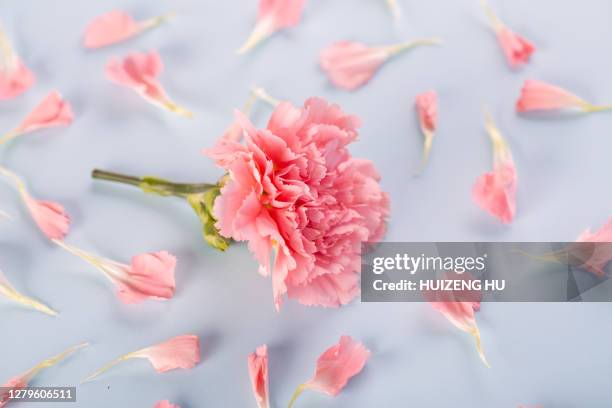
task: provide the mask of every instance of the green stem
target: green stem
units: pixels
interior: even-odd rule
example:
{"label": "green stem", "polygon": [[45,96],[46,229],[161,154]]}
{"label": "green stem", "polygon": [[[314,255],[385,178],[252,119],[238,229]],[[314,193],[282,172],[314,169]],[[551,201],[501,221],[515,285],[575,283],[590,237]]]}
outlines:
{"label": "green stem", "polygon": [[198,183],[176,183],[154,177],[146,176],[141,178],[102,170],[96,169],[92,173],[92,178],[130,185],[138,187],[148,193],[152,193],[164,196],[172,196],[183,197],[192,194],[202,193],[219,186],[214,184]]}
{"label": "green stem", "polygon": [[288,405],[288,408],[292,408],[294,404],[297,399],[303,392],[306,388],[306,384],[302,384],[298,386],[291,398]]}

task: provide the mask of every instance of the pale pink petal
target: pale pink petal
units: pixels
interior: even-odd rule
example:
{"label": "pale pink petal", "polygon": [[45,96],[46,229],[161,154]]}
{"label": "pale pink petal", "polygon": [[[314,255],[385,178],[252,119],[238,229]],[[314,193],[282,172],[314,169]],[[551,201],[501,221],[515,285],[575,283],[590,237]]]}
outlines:
{"label": "pale pink petal", "polygon": [[180,408],[180,406],[178,405],[172,404],[167,400],[163,400],[165,401],[161,401],[157,402],[154,408]]}
{"label": "pale pink petal", "polygon": [[518,112],[525,112],[547,110],[580,109],[585,109],[588,103],[579,97],[562,88],[543,82],[535,80],[526,80],[522,89],[521,94],[516,106]]}
{"label": "pale pink petal", "polygon": [[73,112],[69,103],[63,99],[59,92],[53,91],[47,95],[21,123],[15,130],[16,133],[21,134],[31,132],[40,129],[62,126],[66,126],[72,123],[74,116]]}
{"label": "pale pink petal", "polygon": [[249,374],[253,391],[258,407],[259,408],[269,408],[270,405],[269,400],[269,385],[268,362],[268,353],[266,344],[258,347],[255,352],[250,354],[248,358],[248,366]]}
{"label": "pale pink petal", "polygon": [[70,218],[63,206],[57,203],[49,201],[38,201],[28,196],[25,201],[27,207],[33,219],[42,232],[51,240],[63,240],[69,231],[70,225]]}
{"label": "pale pink petal", "polygon": [[118,296],[124,302],[129,304],[138,303],[150,298],[155,299],[169,299],[174,296],[175,288],[175,276],[176,258],[167,252],[164,251],[156,253],[150,253],[133,256],[130,268],[126,269],[126,274],[115,279],[114,280],[118,288]]}
{"label": "pale pink petal", "polygon": [[139,24],[129,15],[122,11],[112,11],[103,15],[97,17],[90,23],[86,29],[84,42],[85,48],[97,48],[117,43],[128,39],[139,33]]}
{"label": "pale pink petal", "polygon": [[502,27],[497,33],[497,38],[509,64],[513,67],[517,67],[526,64],[535,50],[535,46],[527,40],[512,31],[506,27]]}
{"label": "pale pink petal", "polygon": [[361,372],[367,361],[370,355],[370,351],[366,349],[363,344],[354,340],[349,336],[342,336],[337,344],[331,347],[327,350],[319,357],[314,377],[305,384],[306,389],[307,388],[333,396],[337,395],[346,385],[349,379]]}
{"label": "pale pink petal", "polygon": [[259,7],[259,11],[256,25],[248,40],[237,52],[244,53],[254,48],[261,42],[280,30],[291,27],[296,26],[299,22],[304,8],[305,0],[260,0]]}
{"label": "pale pink petal", "polygon": [[[612,218],[610,218],[607,223],[594,233],[589,229],[583,232],[578,238],[576,242],[581,243],[593,243],[585,248],[581,245],[577,246],[576,251],[578,251],[577,257],[584,263],[580,266],[593,273],[598,276],[602,277],[606,275],[606,267],[612,260]],[[586,255],[581,254],[586,253]]]}
{"label": "pale pink petal", "polygon": [[437,129],[438,111],[437,95],[435,91],[429,91],[416,96],[416,107],[421,127],[425,133],[425,131],[433,132]]}
{"label": "pale pink petal", "polygon": [[183,335],[171,339],[165,342],[121,356],[97,371],[82,381],[84,383],[92,380],[116,365],[129,359],[139,358],[148,360],[153,366],[157,373],[162,373],[177,369],[190,369],[199,363],[201,358],[199,337],[195,335]]}
{"label": "pale pink petal", "polygon": [[133,53],[129,54],[123,59],[112,59],[106,67],[106,74],[109,80],[119,85],[129,87],[151,103],[174,113],[187,117],[193,117],[192,113],[179,106],[169,99],[165,91],[159,82],[158,77],[164,68],[160,57],[156,50],[149,53]]}
{"label": "pale pink petal", "polygon": [[35,81],[34,75],[19,58],[15,57],[13,62],[4,67],[0,66],[0,100],[5,100],[12,99],[22,94],[26,91],[31,88]]}

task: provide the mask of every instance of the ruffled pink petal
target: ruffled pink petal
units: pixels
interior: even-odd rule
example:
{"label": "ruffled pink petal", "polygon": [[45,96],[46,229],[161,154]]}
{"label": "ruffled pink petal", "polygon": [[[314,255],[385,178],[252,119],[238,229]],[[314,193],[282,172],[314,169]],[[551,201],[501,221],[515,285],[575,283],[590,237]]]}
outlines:
{"label": "ruffled pink petal", "polygon": [[593,243],[594,245],[587,248],[582,248],[579,245],[576,249],[582,253],[584,249],[588,249],[588,256],[583,261],[582,267],[598,276],[602,277],[606,275],[606,267],[612,260],[612,218],[610,218],[607,223],[594,233],[589,228],[579,236],[576,242],[581,243]]}
{"label": "ruffled pink petal", "polygon": [[69,103],[62,98],[61,94],[57,91],[52,91],[34,109],[22,122],[15,130],[15,132],[21,134],[34,131],[40,129],[62,126],[66,126],[72,123],[74,116],[73,112]]}
{"label": "ruffled pink petal", "polygon": [[126,270],[126,274],[114,280],[118,288],[118,296],[124,302],[130,304],[139,303],[148,298],[159,299],[169,299],[174,296],[175,288],[175,276],[176,258],[167,252],[163,251],[162,252],[142,254],[133,257],[130,267]]}
{"label": "ruffled pink petal", "polygon": [[200,362],[200,348],[199,337],[195,335],[182,335],[165,342],[136,352],[130,355],[133,357],[148,359],[158,373],[161,373],[177,369],[191,369]]}
{"label": "ruffled pink petal", "polygon": [[367,361],[370,355],[370,351],[366,349],[363,344],[354,340],[349,336],[342,336],[337,344],[331,347],[327,350],[319,357],[314,377],[305,384],[305,387],[320,392],[333,396],[337,395],[346,385],[349,379],[361,372]]}
{"label": "ruffled pink petal", "polygon": [[138,23],[129,15],[122,11],[112,11],[95,18],[86,28],[85,35],[84,44],[86,48],[98,48],[118,43],[127,40],[140,32]]}
{"label": "ruffled pink petal", "polygon": [[336,86],[348,90],[354,90],[364,85],[371,80],[380,67],[382,66],[389,57],[389,53],[383,49],[378,47],[369,47],[361,43],[348,41],[342,41],[332,44],[321,52],[320,57],[320,65],[327,75],[330,81]]}
{"label": "ruffled pink petal", "polygon": [[178,405],[172,404],[167,400],[163,400],[165,401],[161,401],[157,402],[154,408],[180,408],[180,406]]}
{"label": "ruffled pink petal", "polygon": [[516,106],[518,112],[526,112],[542,110],[581,109],[585,107],[586,102],[579,97],[559,87],[535,80],[526,80],[522,89],[521,94]]}
{"label": "ruffled pink petal", "polygon": [[63,206],[54,202],[46,201],[39,201],[27,196],[25,199],[25,203],[32,217],[39,228],[50,240],[63,240],[69,231],[70,223],[70,219]]}
{"label": "ruffled pink petal", "polygon": [[472,196],[477,205],[492,215],[498,218],[504,223],[511,223],[516,212],[517,173],[512,162],[505,165],[497,166],[493,172],[489,172],[482,175],[477,179],[472,191]]}
{"label": "ruffled pink petal", "polygon": [[421,127],[424,131],[435,132],[437,127],[438,113],[438,108],[437,95],[435,91],[429,91],[416,96],[416,107]]}
{"label": "ruffled pink petal", "polygon": [[248,366],[249,374],[253,391],[258,407],[259,408],[269,408],[269,386],[268,363],[268,353],[266,344],[258,347],[255,352],[250,354],[248,358]]}
{"label": "ruffled pink petal", "polygon": [[31,88],[35,81],[34,75],[19,58],[15,57],[14,64],[10,67],[0,68],[0,100],[5,100],[12,99],[22,94],[30,88]]}
{"label": "ruffled pink petal", "polygon": [[535,46],[527,40],[504,26],[497,31],[497,38],[509,64],[513,67],[517,67],[526,64],[535,50]]}

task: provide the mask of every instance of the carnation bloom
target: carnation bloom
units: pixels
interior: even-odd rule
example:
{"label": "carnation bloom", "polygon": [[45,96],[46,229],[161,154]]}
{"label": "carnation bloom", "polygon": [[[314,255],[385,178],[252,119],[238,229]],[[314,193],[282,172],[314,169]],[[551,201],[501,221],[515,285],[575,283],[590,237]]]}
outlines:
{"label": "carnation bloom", "polygon": [[320,55],[320,66],[327,75],[332,84],[340,88],[348,90],[354,90],[361,87],[371,80],[376,73],[382,66],[386,62],[392,57],[420,45],[431,45],[438,44],[440,40],[434,39],[421,39],[401,44],[386,46],[379,46],[371,47],[358,42],[348,41],[341,41],[334,43],[322,51]]}
{"label": "carnation bloom", "polygon": [[24,295],[18,292],[10,283],[0,270],[0,295],[4,296],[11,300],[21,304],[25,306],[43,313],[53,316],[57,316],[58,313],[42,303]]}
{"label": "carnation bloom", "polygon": [[165,342],[152,346],[121,356],[97,371],[81,382],[84,383],[92,380],[116,365],[127,360],[136,358],[148,360],[153,366],[156,372],[161,373],[177,369],[190,369],[199,363],[201,358],[199,337],[195,335],[183,335],[171,339]]}
{"label": "carnation bloom", "polygon": [[106,67],[106,74],[109,80],[119,85],[125,86],[134,90],[146,100],[156,106],[185,117],[191,118],[194,115],[189,111],[179,106],[169,98],[157,78],[161,73],[163,69],[163,65],[160,56],[155,50],[149,53],[139,53],[135,52],[128,55],[122,59],[112,59]]}
{"label": "carnation bloom", "polygon": [[0,138],[0,144],[3,144],[18,136],[41,129],[63,126],[66,126],[72,123],[74,116],[72,109],[69,103],[62,98],[61,94],[57,91],[51,91],[17,127]]}
{"label": "carnation bloom", "polygon": [[57,364],[78,350],[87,346],[89,344],[85,343],[71,348],[58,355],[45,360],[24,373],[11,379],[6,383],[0,387],[0,408],[5,406],[10,402],[9,397],[9,390],[17,390],[26,388],[35,376],[41,371],[47,368],[49,368]]}
{"label": "carnation bloom", "polygon": [[134,256],[130,265],[119,263],[87,252],[58,240],[54,240],[56,244],[74,255],[79,257],[95,267],[109,279],[117,288],[117,294],[120,300],[128,304],[139,303],[148,298],[157,299],[169,299],[174,296],[175,288],[175,276],[176,258],[167,252],[148,253]]}
{"label": "carnation bloom", "polygon": [[259,8],[256,26],[247,40],[244,44],[237,52],[241,54],[248,52],[273,34],[283,29],[295,26],[299,23],[304,6],[305,0],[259,0]]}
{"label": "carnation bloom", "polygon": [[217,228],[222,236],[239,241],[246,241],[260,264],[260,273],[266,276],[271,274],[275,306],[279,309],[284,293],[303,304],[335,307],[349,303],[358,293],[361,244],[365,242],[378,242],[383,236],[389,211],[389,196],[381,190],[379,183],[380,176],[370,161],[351,157],[346,146],[357,138],[358,118],[346,114],[336,105],[331,105],[321,99],[312,98],[305,102],[304,108],[297,108],[286,102],[281,103],[274,112],[266,129],[258,130],[238,111],[237,116],[245,132],[245,145],[223,140],[207,152],[230,176],[223,184],[213,209]]}
{"label": "carnation bloom", "polygon": [[565,110],[578,110],[583,112],[590,113],[599,111],[612,110],[612,105],[595,105],[564,89],[541,81],[533,80],[526,80],[523,86],[520,97],[516,105],[517,111],[521,113],[536,111]]}
{"label": "carnation bloom", "polygon": [[253,391],[258,407],[259,408],[270,408],[269,397],[269,386],[268,363],[268,352],[266,344],[262,346],[258,347],[255,352],[250,354],[248,358],[248,366],[249,374]]}
{"label": "carnation bloom", "polygon": [[172,404],[167,400],[163,400],[165,401],[161,401],[157,402],[154,408],[180,408],[180,406],[173,404]]}
{"label": "carnation bloom", "polygon": [[34,199],[30,194],[21,178],[11,171],[1,166],[0,167],[0,174],[5,176],[13,181],[18,190],[20,195],[32,218],[42,232],[51,240],[62,240],[67,235],[70,225],[70,219],[63,206],[55,202],[49,201],[43,201]]}
{"label": "carnation bloom", "polygon": [[493,170],[482,175],[477,180],[472,191],[472,197],[477,205],[492,215],[498,218],[504,223],[509,223],[513,220],[516,210],[516,200],[517,178],[516,170],[512,156],[509,147],[500,132],[495,125],[491,117],[487,112],[485,125],[488,133],[493,144],[494,158]]}
{"label": "carnation bloom", "polygon": [[291,408],[296,400],[303,391],[307,389],[333,396],[338,395],[346,385],[350,378],[360,373],[365,365],[370,355],[370,351],[361,343],[354,340],[349,336],[342,336],[338,343],[326,350],[318,359],[315,372],[313,378],[298,387],[291,399],[288,407]]}
{"label": "carnation bloom", "polygon": [[12,99],[20,95],[29,89],[35,83],[35,78],[33,74],[25,65],[13,49],[1,26],[0,28],[0,100],[5,100]]}
{"label": "carnation bloom", "polygon": [[535,50],[535,46],[529,41],[512,31],[504,24],[501,21],[493,11],[489,5],[487,0],[481,0],[481,3],[490,20],[492,26],[496,34],[499,43],[504,53],[509,64],[513,67],[517,67],[526,64]]}
{"label": "carnation bloom", "polygon": [[173,13],[155,17],[142,21],[137,21],[126,12],[115,10],[99,16],[89,23],[85,31],[84,46],[91,49],[103,47],[124,41],[153,28],[157,27],[173,16]]}
{"label": "carnation bloom", "polygon": [[431,150],[434,134],[437,128],[438,112],[437,94],[433,91],[428,91],[417,96],[416,101],[416,107],[421,129],[425,139],[424,145],[423,160],[422,168],[426,165]]}

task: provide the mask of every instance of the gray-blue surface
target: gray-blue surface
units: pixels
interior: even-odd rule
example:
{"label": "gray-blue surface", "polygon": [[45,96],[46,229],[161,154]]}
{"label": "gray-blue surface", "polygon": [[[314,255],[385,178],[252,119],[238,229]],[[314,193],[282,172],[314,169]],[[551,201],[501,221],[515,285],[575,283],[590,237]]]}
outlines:
{"label": "gray-blue surface", "polygon": [[[531,64],[516,73],[508,69],[476,0],[402,0],[404,18],[395,29],[382,0],[309,0],[300,26],[280,34],[248,56],[238,57],[234,52],[253,28],[256,0],[176,0],[37,1],[5,0],[0,7],[0,18],[24,58],[37,74],[37,86],[21,98],[0,104],[0,129],[11,129],[49,90],[58,89],[75,105],[76,121],[67,129],[43,131],[23,138],[3,152],[3,162],[26,178],[34,196],[63,202],[74,219],[68,242],[118,260],[128,260],[132,254],[165,249],[179,256],[177,298],[165,303],[147,302],[139,306],[122,306],[107,281],[92,268],[45,241],[29,219],[10,184],[0,185],[0,206],[15,216],[13,221],[0,224],[0,267],[17,287],[62,312],[56,319],[1,303],[0,382],[77,343],[91,341],[91,347],[39,376],[34,385],[73,385],[96,368],[119,355],[188,332],[202,336],[204,359],[194,370],[156,375],[145,361],[130,362],[79,388],[78,402],[54,407],[152,407],[156,400],[169,399],[184,407],[255,407],[246,368],[246,355],[263,343],[269,343],[272,406],[284,406],[296,386],[311,376],[317,356],[344,333],[364,341],[374,354],[364,370],[336,399],[306,391],[296,407],[515,407],[521,404],[542,404],[545,408],[609,407],[612,402],[610,379],[612,308],[609,304],[485,304],[477,317],[491,370],[480,363],[470,336],[455,329],[427,304],[352,304],[339,310],[312,309],[288,301],[279,314],[273,308],[270,280],[257,275],[257,266],[244,245],[236,245],[223,255],[202,244],[199,226],[190,209],[182,202],[145,195],[136,190],[91,181],[89,174],[94,167],[189,181],[214,181],[221,173],[199,150],[212,144],[230,122],[233,108],[243,106],[251,83],[263,85],[272,95],[299,103],[313,95],[324,96],[363,118],[362,134],[351,152],[374,160],[383,175],[383,185],[393,199],[388,241],[572,241],[586,226],[600,227],[611,214],[612,114],[552,119],[530,119],[517,116],[513,108],[524,78],[538,78],[562,85],[595,102],[612,102],[611,3],[607,0],[570,1],[540,0],[493,1],[493,5],[506,22],[539,46]],[[366,88],[352,94],[332,88],[317,66],[318,51],[336,39],[357,39],[374,45],[425,36],[441,36],[444,46],[419,49],[393,60]],[[505,227],[478,209],[471,201],[470,190],[475,177],[491,167],[491,147],[482,126],[482,104],[488,104],[513,150],[520,175],[516,223]],[[129,91],[108,82],[102,73],[110,56],[158,48],[167,68],[161,78],[171,96],[197,114],[191,122],[157,110]],[[143,18],[174,10],[179,14],[173,22],[125,44],[93,52],[81,49],[83,28],[93,17],[118,7]],[[412,104],[416,93],[435,88],[440,96],[440,127],[429,166],[422,178],[410,177],[419,162],[422,144]],[[253,118],[262,127],[270,110],[259,104]]]}

